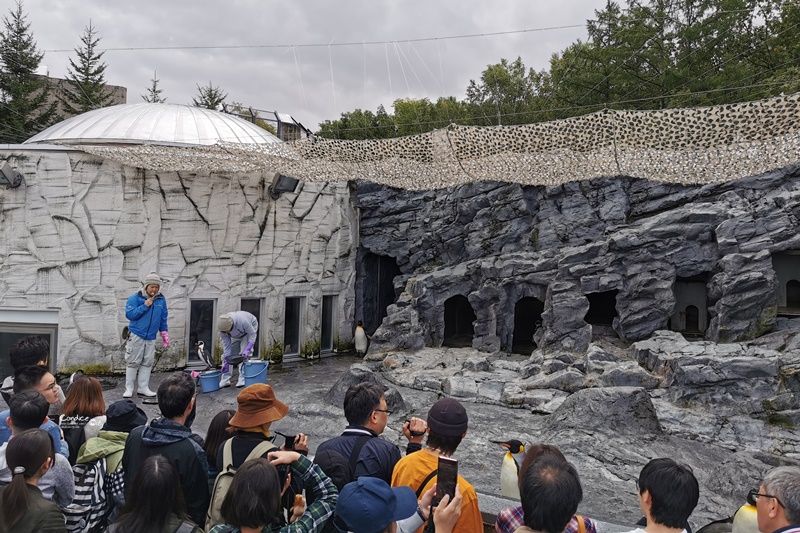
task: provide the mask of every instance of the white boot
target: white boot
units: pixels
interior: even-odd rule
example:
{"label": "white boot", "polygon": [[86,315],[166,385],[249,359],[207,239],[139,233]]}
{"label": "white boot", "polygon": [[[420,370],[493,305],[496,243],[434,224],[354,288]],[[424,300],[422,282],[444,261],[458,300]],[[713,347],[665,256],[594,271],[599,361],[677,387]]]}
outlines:
{"label": "white boot", "polygon": [[123,398],[131,398],[133,395],[135,386],[138,367],[126,367],[126,374],[125,391],[123,394]]}
{"label": "white boot", "polygon": [[238,365],[238,378],[236,386],[238,388],[244,387],[245,383],[245,378],[243,374],[244,364],[245,363],[242,363]]}
{"label": "white boot", "polygon": [[231,374],[230,369],[228,372],[224,373],[221,374],[221,380],[220,378],[219,388],[229,387],[230,386]]}
{"label": "white boot", "polygon": [[149,380],[152,368],[147,366],[140,366],[138,374],[138,395],[146,397],[155,397],[156,393],[149,389]]}

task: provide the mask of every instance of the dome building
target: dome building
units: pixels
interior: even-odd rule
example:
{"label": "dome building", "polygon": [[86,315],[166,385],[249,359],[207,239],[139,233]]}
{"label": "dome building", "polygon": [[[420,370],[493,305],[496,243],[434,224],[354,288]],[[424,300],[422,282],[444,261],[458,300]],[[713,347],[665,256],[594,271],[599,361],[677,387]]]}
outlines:
{"label": "dome building", "polygon": [[[24,178],[17,188],[0,188],[0,281],[0,354],[22,335],[41,334],[51,339],[52,363],[60,372],[87,366],[98,371],[124,368],[122,330],[126,323],[124,301],[140,287],[144,276],[154,270],[166,281],[162,289],[168,301],[171,347],[162,353],[161,367],[181,367],[198,363],[195,342],[204,341],[207,348],[219,343],[213,324],[218,314],[244,308],[259,317],[258,355],[289,358],[329,352],[352,337],[357,220],[348,184],[300,183],[266,168],[249,167],[245,170],[232,158],[225,159],[224,146],[257,146],[282,142],[268,131],[232,115],[185,105],[157,103],[115,105],[72,117],[37,134],[20,145],[1,145],[2,159]],[[180,157],[180,153],[215,149],[223,155],[195,172],[149,170],[102,156],[104,151],[122,148],[150,153],[174,147],[167,157]],[[0,375],[10,374],[6,357],[0,358]]]}

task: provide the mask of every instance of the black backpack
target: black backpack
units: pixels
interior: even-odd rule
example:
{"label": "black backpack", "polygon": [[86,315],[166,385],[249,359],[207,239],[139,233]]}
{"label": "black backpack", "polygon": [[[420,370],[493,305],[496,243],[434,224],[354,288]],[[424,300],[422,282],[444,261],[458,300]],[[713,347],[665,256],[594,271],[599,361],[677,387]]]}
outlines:
{"label": "black backpack", "polygon": [[[360,453],[364,446],[372,438],[372,435],[364,435],[358,439],[348,459],[338,452],[331,450],[325,450],[316,454],[314,458],[314,463],[318,465],[323,472],[328,476],[339,491],[347,484],[355,480],[354,474]],[[334,517],[331,517],[320,531],[323,533],[332,533],[336,531],[334,524]],[[309,504],[314,502],[309,499]]]}
{"label": "black backpack", "polygon": [[85,427],[92,417],[78,415],[74,416],[69,416],[61,415],[58,422],[64,436],[64,440],[69,444],[69,461],[71,465],[75,465],[78,453],[81,447],[86,441],[85,434]]}

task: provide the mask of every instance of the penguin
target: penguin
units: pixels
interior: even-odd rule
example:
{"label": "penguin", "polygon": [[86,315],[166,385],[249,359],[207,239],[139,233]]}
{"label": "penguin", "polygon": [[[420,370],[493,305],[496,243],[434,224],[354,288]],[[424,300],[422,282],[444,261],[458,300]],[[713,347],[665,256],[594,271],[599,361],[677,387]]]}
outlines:
{"label": "penguin", "polygon": [[519,440],[514,439],[506,441],[491,441],[494,443],[499,444],[507,449],[502,462],[500,474],[501,493],[505,496],[511,498],[520,499],[520,495],[518,483],[518,476],[519,470],[525,457],[525,446]]}
{"label": "penguin", "polygon": [[739,508],[733,517],[732,533],[757,533],[759,530],[757,520],[757,511],[755,506],[746,504]]}
{"label": "penguin", "polygon": [[211,359],[210,354],[204,350],[204,341],[197,341],[196,345],[197,349],[197,354],[201,362],[206,363],[206,370],[214,367],[213,362]]}
{"label": "penguin", "polygon": [[364,330],[362,321],[359,321],[355,330],[355,348],[358,355],[365,355],[368,348],[368,338]]}

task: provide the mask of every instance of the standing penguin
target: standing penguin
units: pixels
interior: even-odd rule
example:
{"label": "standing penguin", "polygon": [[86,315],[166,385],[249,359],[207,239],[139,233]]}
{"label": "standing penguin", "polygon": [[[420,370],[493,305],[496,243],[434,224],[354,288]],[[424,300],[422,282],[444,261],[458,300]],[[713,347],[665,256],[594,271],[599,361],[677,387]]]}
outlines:
{"label": "standing penguin", "polygon": [[363,328],[363,321],[358,321],[355,331],[354,339],[355,343],[355,348],[358,355],[365,355],[368,348],[369,341],[367,336]]}
{"label": "standing penguin", "polygon": [[499,444],[507,449],[502,462],[500,474],[501,493],[505,496],[511,498],[520,499],[520,493],[518,483],[518,478],[519,470],[525,457],[525,448],[522,442],[515,439],[505,441],[491,441],[494,443]]}

